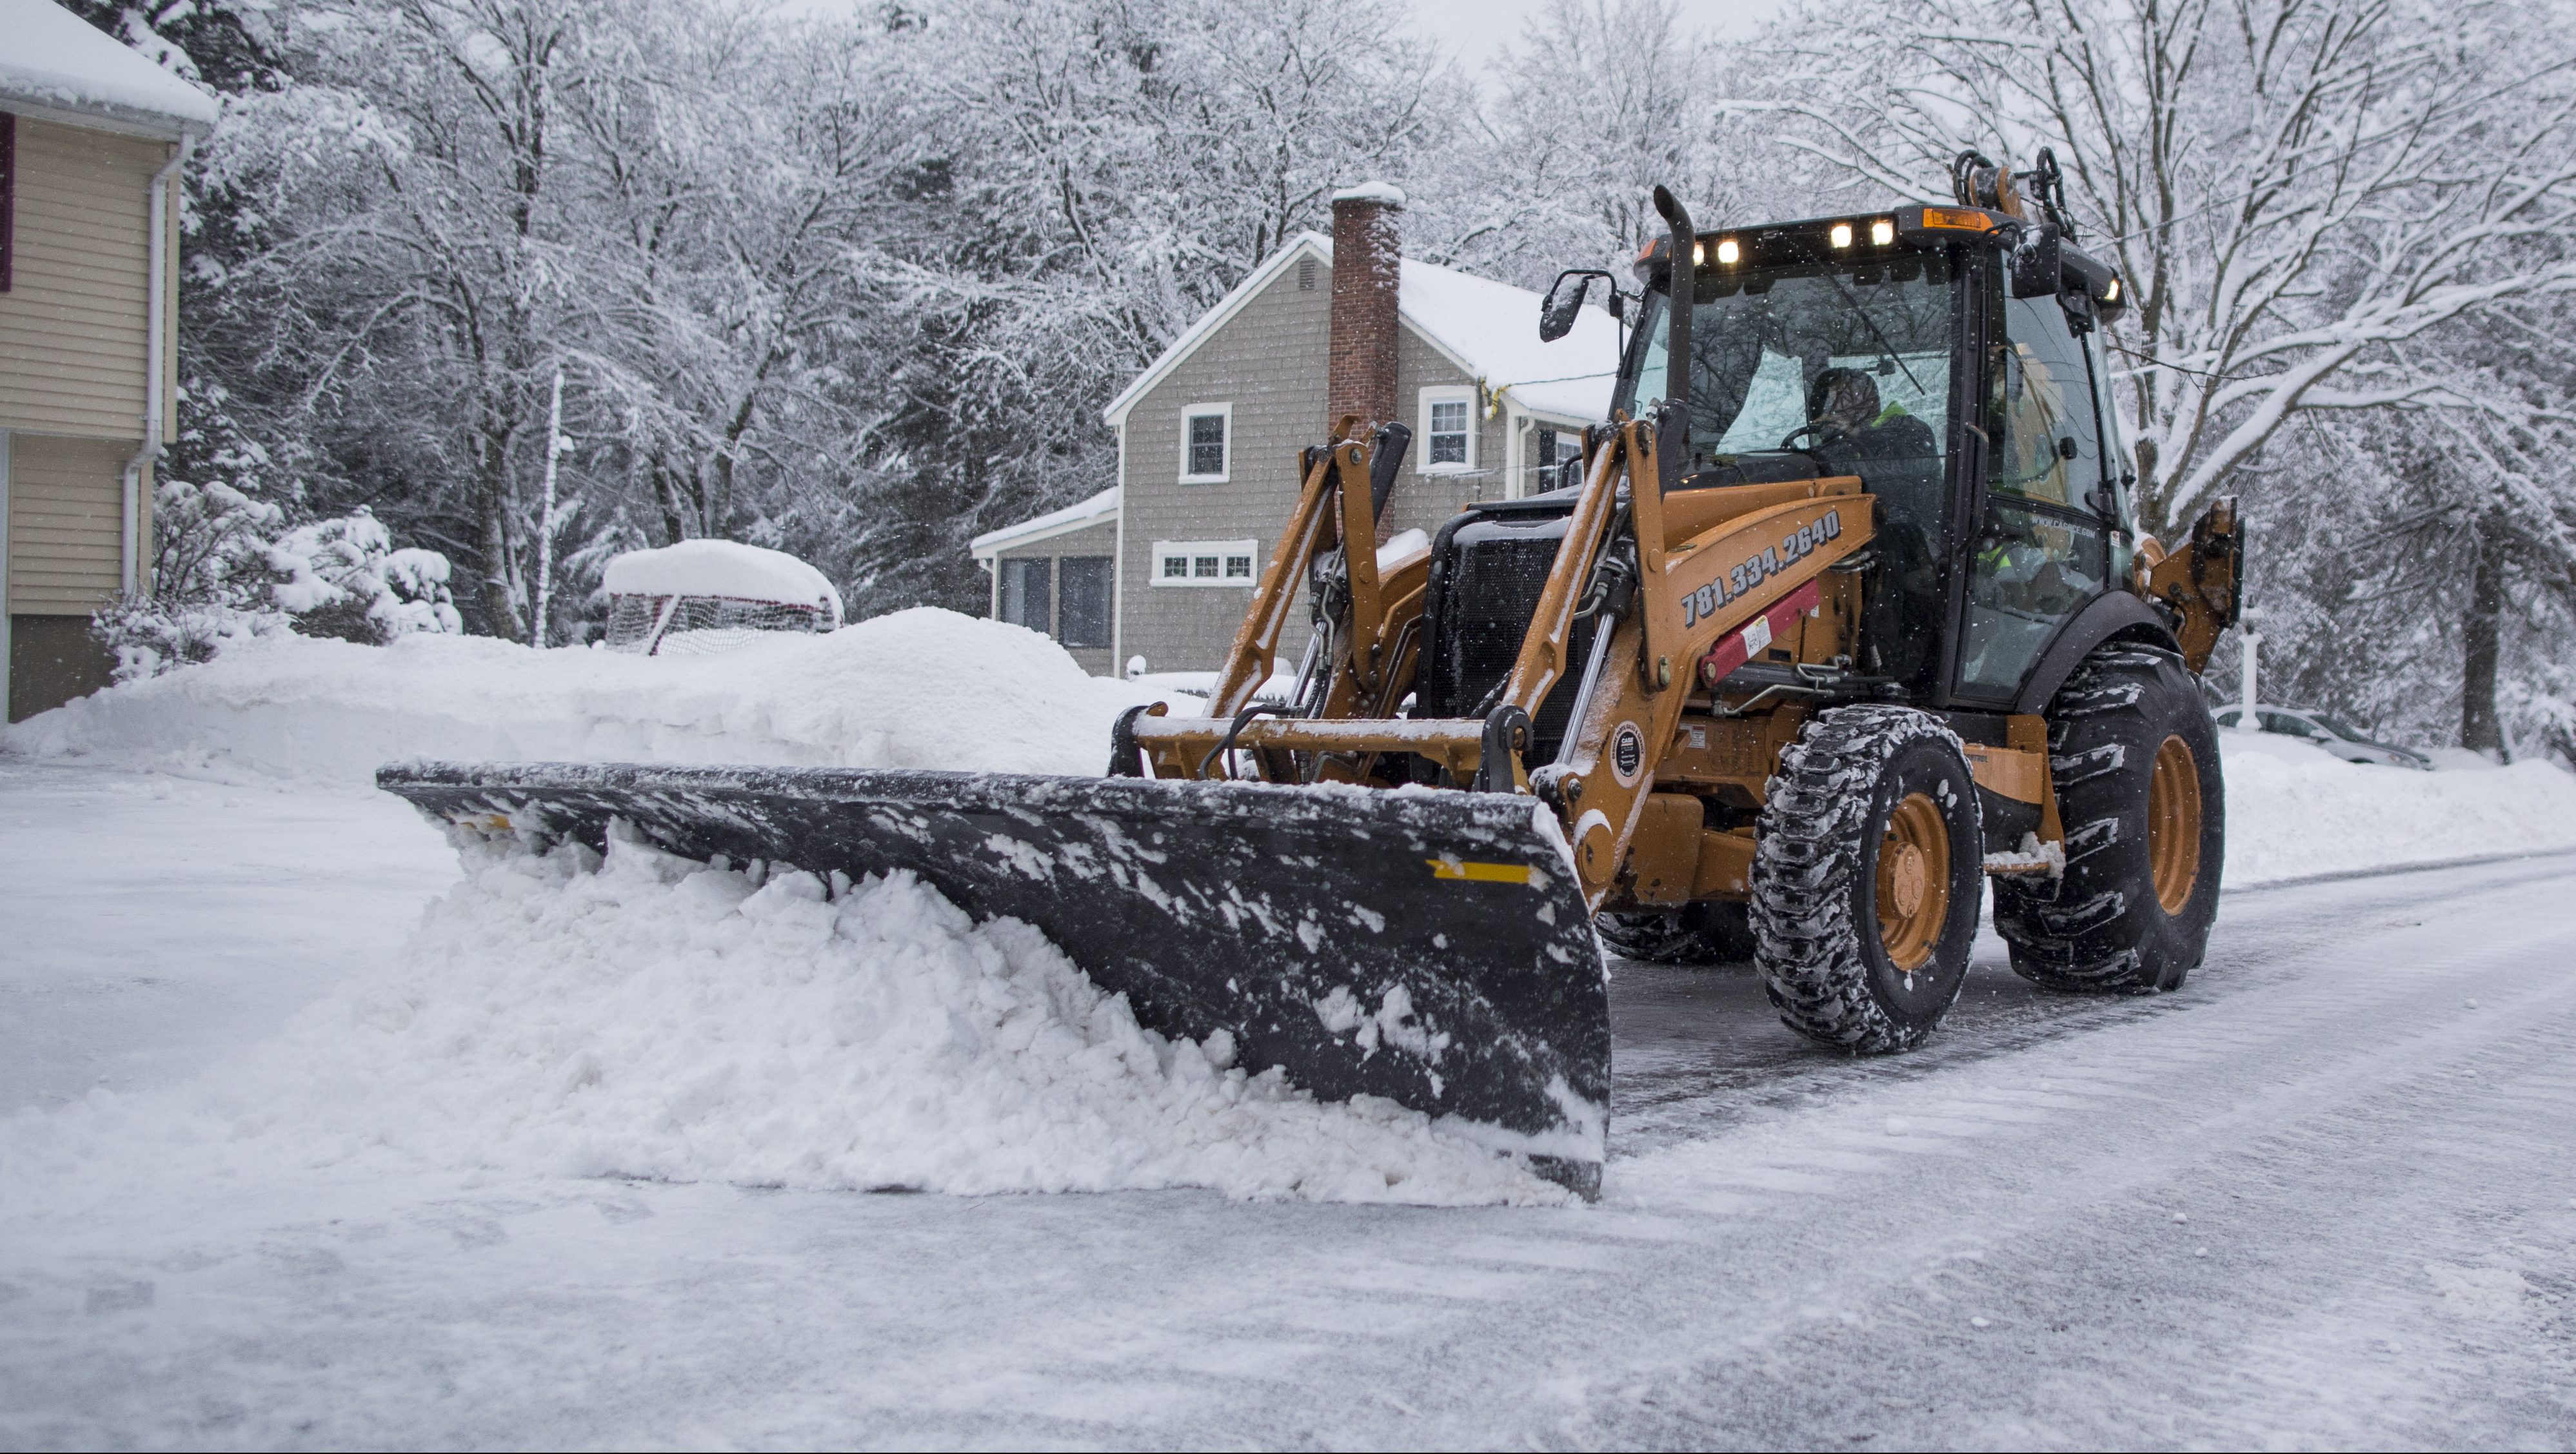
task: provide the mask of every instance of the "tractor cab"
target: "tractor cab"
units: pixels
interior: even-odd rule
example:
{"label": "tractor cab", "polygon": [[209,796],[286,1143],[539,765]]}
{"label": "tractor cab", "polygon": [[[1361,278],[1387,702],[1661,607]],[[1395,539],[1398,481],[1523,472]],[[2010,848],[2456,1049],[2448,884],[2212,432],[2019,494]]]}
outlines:
{"label": "tractor cab", "polygon": [[[1853,475],[1875,499],[1878,530],[1857,667],[1926,704],[2009,709],[2066,623],[2125,579],[2136,534],[2099,326],[2120,312],[2117,276],[2064,243],[2057,228],[1995,207],[1916,207],[1697,235],[1690,318],[1681,332],[1688,354],[1687,461],[1667,470],[1679,490]],[[1639,252],[1640,318],[1623,362],[1614,408],[1639,418],[1663,402],[1674,379],[1670,241],[1660,238]]]}

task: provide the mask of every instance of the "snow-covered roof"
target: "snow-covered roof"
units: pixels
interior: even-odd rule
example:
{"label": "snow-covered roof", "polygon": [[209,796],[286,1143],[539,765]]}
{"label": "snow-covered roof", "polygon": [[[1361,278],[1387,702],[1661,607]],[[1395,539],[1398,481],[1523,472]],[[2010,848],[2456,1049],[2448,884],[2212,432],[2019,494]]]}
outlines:
{"label": "snow-covered roof", "polygon": [[667,547],[629,552],[610,561],[603,574],[603,589],[613,595],[721,597],[731,599],[826,607],[837,620],[842,610],[838,592],[818,569],[790,554],[731,541],[702,539],[679,542]]}
{"label": "snow-covered roof", "polygon": [[202,135],[211,130],[220,115],[216,99],[49,0],[0,0],[0,86],[0,107],[108,121],[119,127],[173,136],[186,132]]}
{"label": "snow-covered roof", "polygon": [[1117,517],[1121,494],[1119,486],[1112,486],[1076,504],[974,537],[970,542],[970,554],[979,561],[989,563],[1000,551],[1084,529]]}
{"label": "snow-covered roof", "polygon": [[[1538,293],[1431,263],[1405,258],[1399,264],[1398,319],[1448,357],[1454,365],[1511,406],[1560,422],[1583,424],[1607,418],[1618,363],[1619,325],[1611,315],[1599,308],[1584,308],[1567,337],[1547,344],[1537,338]],[[1117,426],[1136,403],[1300,257],[1312,255],[1330,265],[1333,243],[1318,233],[1300,233],[1180,335],[1104,410],[1104,419]]]}
{"label": "snow-covered roof", "polygon": [[1607,419],[1619,361],[1619,325],[1614,317],[1600,308],[1580,309],[1572,330],[1562,339],[1544,344],[1538,338],[1539,293],[1442,266],[1404,258],[1400,267],[1399,314],[1430,341],[1440,346],[1492,392],[1498,392],[1526,411],[1584,424]]}

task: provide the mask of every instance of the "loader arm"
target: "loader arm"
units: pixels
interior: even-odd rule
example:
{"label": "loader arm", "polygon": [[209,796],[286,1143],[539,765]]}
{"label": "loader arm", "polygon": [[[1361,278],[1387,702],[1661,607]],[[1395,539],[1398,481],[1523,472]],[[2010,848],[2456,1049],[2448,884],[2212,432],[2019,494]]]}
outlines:
{"label": "loader arm", "polygon": [[1307,452],[1303,460],[1301,493],[1287,528],[1282,531],[1232,643],[1210,702],[1210,716],[1229,718],[1244,707],[1273,671],[1280,634],[1288,619],[1289,608],[1326,527],[1337,490],[1337,454],[1346,444],[1337,439],[1331,449]]}
{"label": "loader arm", "polygon": [[2221,633],[2240,619],[2242,598],[2242,540],[2236,498],[2231,496],[2219,498],[2195,521],[2184,549],[2171,555],[2142,561],[2144,568],[2138,574],[2141,595],[2164,609],[2172,622],[2187,665],[2195,675],[2203,671]]}
{"label": "loader arm", "polygon": [[[1856,477],[1694,491],[1677,503],[1662,496],[1653,422],[1624,420],[1597,451],[1498,703],[1485,718],[1395,719],[1380,714],[1261,720],[1142,718],[1132,728],[1157,777],[1192,777],[1221,744],[1250,749],[1267,760],[1282,754],[1351,761],[1410,752],[1439,764],[1455,782],[1508,792],[1536,790],[1548,801],[1574,850],[1580,889],[1589,910],[1610,898],[1650,807],[1657,768],[1674,744],[1686,702],[1710,665],[1744,663],[1821,607],[1821,578],[1867,545],[1874,532],[1873,502]],[[1550,691],[1577,667],[1568,651],[1576,617],[1599,564],[1637,540],[1637,595],[1611,629],[1598,629],[1559,760],[1530,775],[1516,751],[1499,753],[1514,713],[1523,728]],[[1659,822],[1658,849],[1695,858],[1703,848],[1695,818],[1682,832]],[[1345,480],[1365,480],[1364,458],[1340,466]],[[1334,703],[1362,701],[1355,689]]]}
{"label": "loader arm", "polygon": [[[1538,780],[1561,810],[1586,902],[1596,910],[1613,895],[1653,808],[1660,807],[1651,834],[1658,857],[1680,861],[1637,866],[1637,876],[1690,885],[1703,854],[1728,855],[1732,846],[1699,829],[1696,803],[1660,802],[1653,793],[1659,767],[1672,751],[1693,686],[1714,683],[1823,608],[1822,578],[1874,538],[1874,502],[1854,476],[1696,492],[1687,512],[1673,510],[1658,485],[1656,430],[1641,420],[1619,431],[1641,565],[1637,603],[1599,652],[1605,667],[1584,687],[1559,758]],[[1729,496],[1740,497],[1741,513],[1725,514]],[[1677,540],[1672,526],[1699,527]],[[1660,821],[1673,812],[1688,822]]]}
{"label": "loader arm", "polygon": [[[1619,505],[1623,454],[1634,428],[1621,431],[1597,452],[1511,676],[1487,718],[1397,719],[1391,716],[1420,656],[1419,637],[1406,631],[1419,623],[1428,577],[1429,556],[1394,563],[1374,628],[1341,632],[1349,644],[1332,646],[1334,673],[1312,716],[1239,720],[1223,695],[1213,699],[1207,719],[1139,716],[1129,730],[1153,777],[1199,777],[1219,747],[1247,748],[1280,781],[1274,765],[1300,756],[1321,761],[1320,776],[1358,781],[1364,764],[1392,754],[1415,754],[1431,760],[1459,785],[1474,782],[1486,764],[1489,728],[1515,710],[1526,718],[1568,670],[1567,645],[1579,599]],[[1346,441],[1335,444],[1332,479],[1311,475],[1299,510],[1338,491],[1344,519],[1366,495],[1370,446]],[[1284,538],[1256,595],[1255,614],[1263,601],[1289,594],[1304,565]],[[1496,756],[1492,786],[1509,792],[1527,787],[1516,753]],[[1371,681],[1364,666],[1375,647],[1390,668]],[[1249,669],[1229,660],[1226,683]],[[1250,615],[1236,650],[1251,638]],[[1365,567],[1374,580],[1374,556]]]}
{"label": "loader arm", "polygon": [[[1278,642],[1301,583],[1318,587],[1317,633],[1292,711],[1308,720],[1388,715],[1406,690],[1420,648],[1419,623],[1428,581],[1427,549],[1382,562],[1374,544],[1376,515],[1383,502],[1375,480],[1391,474],[1405,441],[1391,430],[1359,438],[1359,420],[1345,418],[1328,448],[1306,452],[1300,500],[1264,571],[1211,694],[1209,719],[1232,722],[1275,671]],[[1372,763],[1345,755],[1314,764],[1304,775],[1320,780],[1364,780]],[[1264,777],[1281,781],[1299,773],[1276,748],[1262,748]]]}

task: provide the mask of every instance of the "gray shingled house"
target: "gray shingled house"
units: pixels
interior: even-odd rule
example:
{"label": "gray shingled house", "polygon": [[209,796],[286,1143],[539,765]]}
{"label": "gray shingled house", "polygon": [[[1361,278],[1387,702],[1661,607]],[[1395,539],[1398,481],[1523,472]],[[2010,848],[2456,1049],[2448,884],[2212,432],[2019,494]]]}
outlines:
{"label": "gray shingled house", "polygon": [[[1537,341],[1537,293],[1399,255],[1395,224],[1402,193],[1371,185],[1335,197],[1335,238],[1301,233],[1170,344],[1104,411],[1119,440],[1118,482],[1081,503],[975,538],[970,549],[991,576],[991,615],[1052,634],[1087,670],[1104,675],[1141,656],[1155,672],[1216,669],[1298,492],[1298,451],[1321,441],[1340,412],[1404,420],[1415,439],[1380,530],[1382,538],[1407,529],[1432,530],[1467,503],[1551,488],[1582,427],[1607,415],[1620,329],[1609,313],[1588,309],[1570,336],[1549,345]],[[1304,647],[1302,611],[1281,646],[1290,658]],[[1336,253],[1359,263],[1336,276]]]}

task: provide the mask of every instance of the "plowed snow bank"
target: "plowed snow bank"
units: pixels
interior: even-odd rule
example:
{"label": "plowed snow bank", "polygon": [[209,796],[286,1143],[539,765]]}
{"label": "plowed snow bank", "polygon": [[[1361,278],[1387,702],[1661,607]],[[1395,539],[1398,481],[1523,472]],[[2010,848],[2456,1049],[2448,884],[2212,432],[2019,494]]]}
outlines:
{"label": "plowed snow bank", "polygon": [[[433,907],[395,965],[302,1011],[280,1037],[179,1093],[86,1103],[0,1127],[0,1183],[60,1207],[59,1175],[123,1163],[141,1139],[159,1164],[211,1160],[237,1175],[384,1155],[438,1168],[848,1189],[903,1187],[967,1194],[1205,1186],[1236,1196],[1423,1203],[1562,1202],[1564,1194],[1418,1114],[1375,1099],[1320,1105],[1271,1073],[1247,1077],[1221,1036],[1203,1044],[1152,1034],[1028,926],[1004,919],[979,925],[909,875],[860,883],[837,895],[806,873],[755,876],[618,843],[605,860],[576,847],[540,857],[469,848],[466,880]],[[127,1154],[92,1155],[102,1136]]]}
{"label": "plowed snow bank", "polygon": [[[267,639],[232,649],[216,662],[102,692],[0,731],[0,749],[33,755],[367,784],[381,763],[412,758],[876,766],[1098,774],[1116,712],[1167,687],[1090,677],[1048,638],[1015,626],[924,608],[873,619],[824,636],[783,636],[723,656],[661,659],[576,649],[540,651],[488,639],[414,634],[383,648],[301,638]],[[2352,765],[2277,734],[2222,731],[2230,828],[2225,881],[2232,886],[2446,858],[2576,847],[2576,775],[2539,763],[2426,772]],[[1201,711],[1203,698],[1171,696],[1175,712]]]}
{"label": "plowed snow bank", "polygon": [[2433,772],[2351,764],[2311,746],[2278,735],[2228,730],[2220,733],[2225,775],[2228,836],[2224,884],[2235,887],[2324,874],[2494,854],[2576,848],[2576,775],[2540,762]]}
{"label": "plowed snow bank", "polygon": [[135,765],[246,769],[268,775],[368,783],[381,763],[405,759],[628,761],[938,768],[1098,774],[1116,712],[1153,694],[1123,682],[1089,676],[1049,638],[1016,626],[925,607],[869,620],[825,635],[783,635],[719,656],[658,658],[574,648],[541,651],[487,638],[416,634],[383,648],[291,636],[231,647],[217,661],[103,691],[0,731],[0,747],[32,755],[93,757]]}

